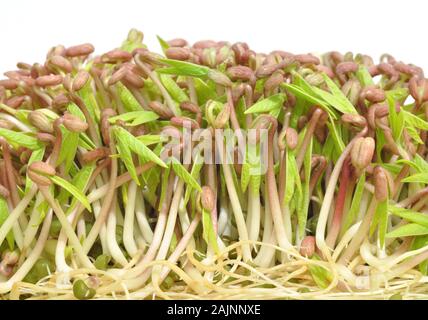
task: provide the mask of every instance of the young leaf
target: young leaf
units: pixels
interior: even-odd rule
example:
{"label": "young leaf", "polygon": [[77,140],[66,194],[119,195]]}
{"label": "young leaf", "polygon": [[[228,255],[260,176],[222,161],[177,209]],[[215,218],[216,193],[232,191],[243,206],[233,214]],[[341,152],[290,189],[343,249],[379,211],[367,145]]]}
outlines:
{"label": "young leaf", "polygon": [[335,119],[337,118],[336,116],[329,106],[322,100],[315,95],[304,91],[304,90],[297,86],[293,84],[282,83],[281,86],[287,89],[292,93],[297,96],[297,97],[310,102],[311,103],[319,106],[327,112]]}
{"label": "young leaf", "polygon": [[[424,247],[428,245],[428,236],[416,236],[414,240],[411,247],[411,250],[416,250]],[[419,264],[419,270],[423,275],[427,275],[428,273],[428,260],[425,260]]]}
{"label": "young leaf", "polygon": [[165,87],[166,89],[174,100],[180,103],[187,101],[189,101],[189,98],[182,88],[180,88],[177,84],[171,77],[171,76],[164,74],[160,74],[160,79],[162,83]]}
{"label": "young leaf", "polygon": [[20,146],[25,147],[32,150],[40,149],[42,146],[39,142],[37,138],[32,137],[24,133],[6,129],[4,128],[0,128],[0,137],[1,137],[5,138],[8,142],[9,143],[15,147],[19,147]]}
{"label": "young leaf", "polygon": [[87,198],[82,192],[69,182],[63,179],[58,176],[52,176],[51,179],[55,184],[65,189],[71,194],[80,202],[81,202],[91,213],[92,209],[89,202]]}
{"label": "young leaf", "polygon": [[78,93],[84,102],[88,110],[90,116],[94,122],[98,122],[100,118],[100,109],[98,105],[98,103],[93,91],[91,81],[88,81],[88,82]]}
{"label": "young leaf", "polygon": [[186,76],[203,77],[207,76],[210,70],[209,68],[191,63],[177,60],[169,59],[159,59],[159,61],[171,67],[172,68],[160,68],[156,70],[158,73],[171,74]]}
{"label": "young leaf", "polygon": [[[323,74],[324,80],[331,92],[329,99],[330,99],[331,103],[331,105],[337,109],[339,111],[343,113],[355,114],[359,114],[355,108],[345,95],[343,93],[339,87],[324,73]],[[320,92],[317,89],[316,92]],[[323,100],[325,100],[330,103],[330,102],[325,99]],[[333,97],[333,99],[330,98]]]}
{"label": "young leaf", "polygon": [[401,182],[408,183],[412,183],[416,182],[421,183],[428,184],[428,172],[424,172],[422,173],[418,173],[407,177],[401,180]]}
{"label": "young leaf", "polygon": [[121,159],[123,162],[129,173],[131,177],[137,184],[138,185],[140,185],[137,174],[136,175],[136,170],[132,156],[131,152],[128,146],[127,141],[122,135],[116,133],[116,131],[115,130],[116,145],[116,149],[117,149]]}
{"label": "young leaf", "polygon": [[[190,174],[196,182],[200,175],[200,172],[203,166],[203,157],[199,152],[194,160],[192,168]],[[186,188],[184,199],[184,205],[187,205],[188,201],[189,201],[192,189],[193,188]]]}
{"label": "young leaf", "polygon": [[171,156],[170,160],[172,167],[174,171],[177,175],[179,177],[185,182],[187,186],[197,190],[202,191],[201,187],[195,179],[185,168],[176,158],[172,157]]}
{"label": "young leaf", "polygon": [[334,145],[336,149],[339,153],[340,154],[344,151],[345,147],[345,145],[337,129],[333,119],[331,117],[330,120],[327,124],[327,128],[328,127],[333,139]]}
{"label": "young leaf", "polygon": [[[92,164],[90,165],[86,165],[80,170],[77,173],[73,178],[71,182],[72,185],[76,187],[79,191],[83,192],[87,186],[94,170],[96,165]],[[77,198],[73,198],[69,208],[68,207],[67,213],[71,213],[71,212],[74,208],[77,202]],[[66,193],[65,197],[67,197],[69,193],[64,189],[63,189]],[[61,202],[60,198],[61,194],[61,192],[59,197],[58,195],[58,200],[61,204]]]}
{"label": "young leaf", "polygon": [[86,122],[86,119],[84,114],[81,110],[76,104],[72,103],[70,103],[67,108],[68,111],[72,114],[80,118],[81,120]]}
{"label": "young leaf", "polygon": [[[409,136],[418,144],[424,144],[424,143],[420,137],[419,133],[417,131],[414,127],[410,126],[409,126],[405,128]],[[394,140],[399,140],[395,137],[394,135]]]}
{"label": "young leaf", "polygon": [[216,233],[214,229],[214,228],[211,217],[211,213],[205,210],[202,210],[202,218],[203,234],[203,238],[206,242],[207,244],[213,248],[216,253],[219,253],[219,249],[217,244]]}
{"label": "young leaf", "polygon": [[280,93],[271,96],[256,103],[249,108],[244,112],[245,114],[258,113],[266,113],[276,109],[281,108],[282,105],[285,99],[285,98],[284,94]]}
{"label": "young leaf", "polygon": [[76,154],[79,141],[79,133],[73,132],[68,131],[65,127],[61,126],[61,129],[63,137],[60,152],[57,163],[59,165],[65,162],[65,172],[68,173],[74,161]]}
{"label": "young leaf", "polygon": [[417,212],[404,208],[398,207],[393,205],[389,205],[388,207],[388,211],[395,215],[400,217],[408,221],[419,224],[423,226],[428,228],[428,215]]}
{"label": "young leaf", "polygon": [[131,125],[137,125],[147,123],[158,119],[159,117],[155,112],[143,110],[139,110],[141,111],[134,111],[121,114],[117,116],[113,116],[107,120],[112,124],[116,123],[118,120],[126,122],[133,121]]}
{"label": "young leaf", "polygon": [[86,150],[91,151],[89,150],[94,150],[96,146],[95,145],[89,137],[84,133],[80,133],[79,138],[78,146],[82,147],[83,148]]}
{"label": "young leaf", "polygon": [[386,237],[389,238],[405,237],[412,236],[427,235],[428,233],[428,228],[415,223],[410,223],[412,224],[407,224],[400,227],[386,234]]}
{"label": "young leaf", "polygon": [[206,82],[199,78],[193,78],[193,80],[195,88],[197,95],[199,105],[203,105],[209,100],[215,99],[217,95],[215,89],[215,84],[214,86],[212,82]]}
{"label": "young leaf", "polygon": [[345,231],[355,222],[359,211],[362,197],[364,189],[365,180],[365,174],[361,174],[361,175],[358,180],[355,190],[354,195],[352,199],[351,206],[345,219],[343,229]]}
{"label": "young leaf", "polygon": [[146,147],[144,143],[139,140],[126,130],[120,127],[115,127],[114,132],[116,137],[120,136],[120,139],[123,139],[124,144],[132,151],[136,153],[140,156],[147,161],[151,161],[163,167],[167,167],[165,163],[151,150],[147,147]]}
{"label": "young leaf", "polygon": [[250,165],[246,159],[242,165],[241,174],[241,178],[240,183],[242,191],[244,192],[246,191],[251,178],[250,173]]}
{"label": "young leaf", "polygon": [[165,142],[167,141],[167,138],[162,136],[163,135],[151,135],[147,134],[147,135],[138,136],[137,139],[146,145],[150,145]]}
{"label": "young leaf", "polygon": [[[319,288],[323,289],[327,288],[332,280],[332,276],[330,272],[325,268],[324,267],[313,264],[308,264],[308,268],[313,279],[318,286]],[[319,261],[321,260],[318,255],[314,254],[314,256],[310,259]]]}
{"label": "young leaf", "polygon": [[428,130],[428,122],[427,122],[416,115],[403,109],[401,109],[400,113],[403,113],[404,117],[404,121],[408,124],[414,127],[424,130]]}
{"label": "young leaf", "polygon": [[142,107],[132,94],[124,85],[119,82],[116,85],[117,90],[120,100],[121,100],[126,111],[130,112],[133,111],[141,111]]}
{"label": "young leaf", "polygon": [[166,50],[170,47],[168,43],[158,35],[157,34],[157,38],[163,52],[165,53]]}
{"label": "young leaf", "polygon": [[357,69],[356,76],[357,78],[360,82],[363,87],[374,85],[374,83],[373,79],[370,74],[366,66],[362,65],[360,65],[358,71]]}

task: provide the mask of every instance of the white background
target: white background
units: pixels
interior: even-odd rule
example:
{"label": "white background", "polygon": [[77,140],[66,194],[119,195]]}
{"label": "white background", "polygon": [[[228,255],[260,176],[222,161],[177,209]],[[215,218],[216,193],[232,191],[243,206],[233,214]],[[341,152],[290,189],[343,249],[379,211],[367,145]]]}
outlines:
{"label": "white background", "polygon": [[223,0],[164,1],[160,0],[142,1],[117,0],[113,1],[72,0],[68,1],[50,0],[29,1],[19,0],[2,1],[0,8],[0,73],[12,69],[17,61],[34,62],[43,60],[48,49],[56,44],[71,45],[91,41],[96,47],[97,53],[101,53],[120,45],[130,28],[134,27],[143,31],[145,35],[145,42],[152,50],[161,51],[155,38],[157,34],[167,40],[176,37],[183,37],[191,41],[211,38],[215,40],[244,41],[257,51],[268,52],[275,49],[280,49],[296,53],[314,52],[319,53],[332,50],[367,53],[378,59],[383,52],[391,53],[398,59],[428,68],[427,43],[427,2],[422,0],[390,1],[361,0],[347,1],[305,1],[301,0],[287,1],[249,0],[245,1]]}

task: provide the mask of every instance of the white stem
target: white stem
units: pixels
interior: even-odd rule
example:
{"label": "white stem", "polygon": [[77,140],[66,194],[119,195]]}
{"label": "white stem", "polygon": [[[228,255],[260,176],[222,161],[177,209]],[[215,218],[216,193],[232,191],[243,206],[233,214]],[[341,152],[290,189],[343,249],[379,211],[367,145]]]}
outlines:
{"label": "white stem", "polygon": [[15,223],[18,219],[21,214],[23,214],[28,205],[36,193],[37,189],[37,188],[34,183],[33,185],[29,191],[22,199],[11,213],[0,228],[0,244],[3,243],[3,242],[6,237],[8,233],[13,227]]}
{"label": "white stem", "polygon": [[145,206],[144,199],[140,191],[139,193],[138,191],[136,199],[135,212],[135,213],[139,228],[143,237],[146,242],[150,244],[152,242],[153,238],[153,232],[147,217]]}
{"label": "white stem", "polygon": [[158,254],[156,258],[161,260],[165,258],[168,252],[172,237],[174,233],[179,204],[181,200],[184,186],[184,181],[180,180],[177,185],[171,204],[170,209],[168,215],[168,219],[162,243],[159,249]]}
{"label": "white stem", "polygon": [[64,230],[80,261],[84,267],[89,268],[95,268],[91,262],[88,257],[84,252],[81,244],[78,238],[71,225],[68,221],[62,209],[55,200],[50,193],[49,189],[43,186],[40,190],[47,201],[50,205],[54,211]]}
{"label": "white stem", "polygon": [[40,218],[40,213],[37,208],[42,203],[43,199],[42,193],[38,193],[36,197],[35,202],[30,218],[28,225],[24,233],[24,239],[23,244],[24,248],[29,248],[29,247],[34,239],[37,232],[39,228]]}
{"label": "white stem", "polygon": [[255,190],[254,183],[253,179],[251,179],[249,184],[248,197],[248,209],[247,224],[249,235],[249,239],[253,241],[257,241],[259,236],[260,230],[260,197],[259,190]]}
{"label": "white stem", "polygon": [[22,280],[27,274],[31,269],[36,262],[42,252],[48,237],[51,223],[52,219],[52,212],[50,209],[44,220],[42,228],[38,239],[34,248],[31,253],[25,261],[13,276],[6,282],[0,283],[0,293],[3,294],[9,292],[14,284]]}
{"label": "white stem", "polygon": [[116,222],[115,205],[113,204],[111,209],[110,210],[107,223],[107,244],[112,257],[115,261],[124,266],[128,264],[128,262],[120,248],[117,242],[116,237]]}
{"label": "white stem", "polygon": [[135,208],[136,200],[137,184],[133,179],[128,185],[128,189],[127,202],[125,210],[125,215],[123,229],[123,238],[124,246],[127,251],[131,257],[135,256],[138,252],[138,248],[134,238],[134,228]]}
{"label": "white stem", "polygon": [[[262,242],[269,244],[276,245],[277,241],[276,240],[271,213],[269,208],[268,197],[265,198],[266,204],[265,202],[264,223],[264,228]],[[255,264],[261,267],[269,267],[275,255],[276,250],[271,246],[261,246],[261,247],[254,261]]]}
{"label": "white stem", "polygon": [[[222,160],[222,166],[226,184],[235,219],[239,235],[239,239],[244,242],[248,241],[248,232],[245,221],[237,193],[234,184],[230,167],[230,165],[226,164]],[[250,247],[248,243],[247,243],[242,246],[243,252],[243,258],[246,263],[252,260]]]}
{"label": "white stem", "polygon": [[[67,264],[65,256],[65,250],[67,242],[67,235],[64,229],[62,227],[59,235],[55,252],[55,256],[56,270],[59,273],[66,273],[72,270],[72,268]],[[73,210],[73,212],[68,215],[67,218],[70,224],[72,223],[77,214],[77,210]],[[68,283],[68,277],[67,279],[66,283],[67,281]]]}

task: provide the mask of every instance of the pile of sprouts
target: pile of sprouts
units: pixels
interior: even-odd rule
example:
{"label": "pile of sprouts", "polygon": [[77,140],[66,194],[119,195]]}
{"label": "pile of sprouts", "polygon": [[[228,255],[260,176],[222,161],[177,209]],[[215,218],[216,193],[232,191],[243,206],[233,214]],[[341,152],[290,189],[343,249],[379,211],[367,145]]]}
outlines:
{"label": "pile of sprouts", "polygon": [[378,64],[365,54],[329,52],[321,56],[274,51],[268,54],[253,52],[246,43],[203,40],[190,45],[184,38],[166,41],[159,37],[163,55],[149,51],[143,43],[143,34],[133,28],[120,47],[98,56],[90,43],[67,47],[59,45],[49,50],[45,63],[20,63],[0,81],[0,296],[5,299],[416,299],[428,298],[428,176],[427,147],[428,135],[428,83],[421,68],[397,60],[385,53]]}

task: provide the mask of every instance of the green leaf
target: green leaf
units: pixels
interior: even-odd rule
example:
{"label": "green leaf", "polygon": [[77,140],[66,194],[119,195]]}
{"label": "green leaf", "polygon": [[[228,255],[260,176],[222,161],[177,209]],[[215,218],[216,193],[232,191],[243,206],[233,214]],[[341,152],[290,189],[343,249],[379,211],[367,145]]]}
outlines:
{"label": "green leaf", "polygon": [[428,172],[424,172],[422,173],[418,173],[407,177],[401,180],[401,182],[408,183],[415,183],[413,182],[428,184]]}
{"label": "green leaf", "polygon": [[157,34],[157,38],[163,52],[165,53],[166,50],[170,47],[168,43],[158,35]]}
{"label": "green leaf", "polygon": [[182,88],[180,88],[174,80],[173,80],[171,76],[164,74],[160,74],[160,79],[162,83],[171,96],[174,100],[180,103],[187,101],[189,101],[189,98]]}
{"label": "green leaf", "polygon": [[118,134],[117,135],[115,131],[116,143],[116,148],[119,154],[121,159],[128,171],[131,177],[137,184],[138,185],[140,185],[136,171],[135,165],[132,156],[132,154],[129,148],[127,141],[122,135]]}
{"label": "green leaf", "polygon": [[424,130],[428,130],[428,122],[415,115],[414,114],[403,109],[401,109],[400,113],[403,113],[404,117],[404,121],[408,124],[420,129]]}
{"label": "green leaf", "polygon": [[206,82],[199,78],[193,78],[193,80],[198,99],[198,101],[199,105],[203,105],[209,100],[215,99],[217,96],[215,89],[215,85],[211,82]]}
{"label": "green leaf", "polygon": [[404,127],[404,113],[401,112],[397,113],[395,106],[395,100],[390,97],[392,96],[387,96],[388,105],[389,109],[389,121],[391,125],[392,132],[394,139],[394,140],[399,141],[400,138]]}
{"label": "green leaf", "polygon": [[90,116],[95,123],[99,121],[100,117],[100,109],[98,105],[97,100],[94,94],[91,81],[88,81],[87,83],[78,93],[84,102],[88,110]]}
{"label": "green leaf", "polygon": [[91,213],[92,209],[88,200],[86,196],[77,188],[69,182],[63,179],[58,176],[52,176],[51,179],[55,184],[65,189],[71,194],[80,202],[81,202]]}
{"label": "green leaf", "polygon": [[[325,268],[324,267],[312,264],[308,264],[308,268],[310,272],[313,279],[319,288],[324,289],[328,287],[333,278],[332,277],[331,273]],[[314,254],[314,256],[310,259],[319,261],[321,260],[318,255]]]}
{"label": "green leaf", "polygon": [[72,114],[80,118],[81,120],[86,122],[86,118],[84,114],[81,110],[76,104],[72,103],[70,103],[67,108],[68,111]]}
{"label": "green leaf", "polygon": [[414,211],[404,208],[398,207],[393,205],[389,205],[388,207],[388,211],[395,215],[400,217],[411,222],[416,223],[428,228],[428,215]]}
{"label": "green leaf", "polygon": [[297,97],[310,102],[311,103],[319,106],[327,112],[335,119],[337,118],[333,111],[331,109],[324,101],[319,98],[313,93],[312,94],[304,91],[304,90],[297,86],[293,84],[282,83],[281,86],[287,89],[292,93],[297,96]]}
{"label": "green leaf", "polygon": [[144,143],[139,140],[126,130],[120,127],[115,127],[114,132],[116,137],[120,137],[128,148],[132,151],[141,156],[144,160],[153,162],[163,167],[167,167],[165,163],[151,150],[147,147],[146,147]]}
{"label": "green leaf", "polygon": [[428,164],[419,154],[415,154],[414,158],[411,160],[401,159],[396,162],[399,164],[403,164],[403,163],[408,165],[415,169],[418,173],[428,172]]}
{"label": "green leaf", "polygon": [[428,228],[415,223],[411,223],[413,224],[407,224],[400,227],[390,232],[386,235],[387,238],[391,238],[404,237],[412,236],[427,235],[428,233]]}
{"label": "green leaf", "polygon": [[[40,161],[42,160],[45,152],[45,148],[43,147],[39,149],[33,151],[28,162],[28,166],[32,164],[33,162]],[[25,189],[25,193],[28,193],[33,183],[31,179],[26,175]]]}
{"label": "green leaf", "polygon": [[156,70],[159,73],[180,75],[184,76],[203,77],[207,76],[210,70],[208,67],[206,67],[187,62],[164,58],[166,59],[159,59],[159,61],[171,67],[172,68],[160,68]]}
{"label": "green leaf", "polygon": [[246,159],[242,165],[241,174],[241,178],[240,183],[242,191],[244,192],[246,191],[251,178],[250,171],[250,165]]}
{"label": "green leaf", "polygon": [[[6,200],[2,197],[0,197],[0,228],[9,216],[9,211],[8,206]],[[8,243],[9,249],[12,250],[14,249],[14,242],[15,244],[14,237],[12,229],[11,231],[9,231],[6,237],[6,239]]]}
{"label": "green leaf", "polygon": [[244,114],[259,113],[265,113],[281,108],[285,98],[284,94],[280,93],[271,96],[258,102],[254,104],[244,112]]}
{"label": "green leaf", "polygon": [[173,169],[177,176],[185,182],[187,187],[190,187],[201,192],[202,190],[201,186],[199,184],[195,179],[185,168],[176,158],[172,157],[171,157],[169,161],[170,161]]}
{"label": "green leaf", "polygon": [[[193,178],[196,181],[200,176],[200,172],[203,166],[203,156],[199,153],[198,153],[195,158],[193,162],[193,165],[190,174]],[[184,199],[184,205],[187,205],[191,195],[192,188],[186,188]]]}
{"label": "green leaf", "polygon": [[346,231],[356,220],[360,207],[362,196],[364,191],[364,187],[366,179],[365,177],[365,173],[363,173],[359,178],[356,186],[353,198],[351,204],[351,206],[345,219],[344,224],[343,230]]}
{"label": "green leaf", "polygon": [[[417,131],[414,127],[410,126],[406,127],[406,129],[409,136],[418,144],[424,144],[424,143],[420,137],[419,133]],[[394,140],[399,140],[395,137],[394,135]]]}
{"label": "green leaf", "polygon": [[168,141],[168,139],[167,138],[162,136],[163,135],[151,135],[147,134],[147,135],[138,136],[137,139],[146,145],[146,146],[149,145],[160,143]]}
{"label": "green leaf", "polygon": [[294,154],[287,149],[286,150],[286,175],[287,179],[285,185],[285,190],[284,195],[283,204],[289,204],[293,196],[295,188],[294,189],[295,183],[295,178],[296,176],[295,171],[297,171],[297,167],[295,158]]}
{"label": "green leaf", "polygon": [[333,139],[332,139],[334,143],[336,149],[339,153],[340,154],[344,151],[345,147],[345,145],[337,129],[333,119],[330,118],[330,120],[327,124],[327,126],[329,129],[329,131]]}
{"label": "green leaf", "polygon": [[141,111],[142,107],[133,95],[122,83],[118,82],[116,85],[117,91],[120,99],[126,111],[130,112],[133,111]]}
{"label": "green leaf", "polygon": [[86,150],[91,151],[89,150],[94,150],[96,146],[95,145],[85,133],[80,133],[79,138],[78,146],[82,147],[83,148]]}
{"label": "green leaf", "polygon": [[[89,182],[93,172],[95,170],[95,166],[96,165],[92,164],[90,165],[86,165],[82,167],[73,178],[71,182],[72,185],[76,187],[79,191],[83,192],[87,186]],[[62,197],[66,199],[70,193],[65,189],[63,189],[57,199],[61,203],[62,203],[61,198]],[[73,198],[73,199],[68,209],[67,208],[67,213],[71,213],[77,203],[77,198]]]}
{"label": "green leaf", "polygon": [[398,102],[404,103],[409,94],[409,90],[406,88],[401,87],[386,91],[386,95],[388,99],[389,98],[395,101],[400,101]]}
{"label": "green leaf", "polygon": [[72,132],[67,130],[64,126],[61,126],[61,129],[63,137],[61,145],[60,152],[58,159],[57,164],[58,165],[65,163],[65,172],[68,173],[73,163],[76,156],[79,140],[79,133]]}
{"label": "green leaf", "polygon": [[370,74],[366,66],[362,65],[360,65],[358,71],[357,69],[356,76],[357,78],[360,82],[363,87],[374,85],[374,83],[373,79]]}
{"label": "green leaf", "polygon": [[[416,250],[424,247],[428,245],[428,236],[416,236],[414,240],[411,247],[411,250]],[[423,275],[427,275],[428,273],[428,260],[425,260],[419,264],[419,270]]]}
{"label": "green leaf", "polygon": [[5,138],[8,142],[10,144],[14,147],[25,147],[29,149],[34,150],[40,149],[40,148],[44,146],[39,142],[37,138],[29,136],[28,134],[14,131],[3,128],[0,128],[0,137],[1,137]]}
{"label": "green leaf", "polygon": [[[343,113],[355,114],[359,114],[355,108],[352,104],[337,85],[324,73],[322,73],[322,74],[327,85],[331,92],[330,97],[327,99],[330,99],[330,102],[325,99],[328,102],[339,111]],[[324,94],[325,98],[326,97],[328,96]],[[315,91],[318,92],[318,90]]]}
{"label": "green leaf", "polygon": [[151,122],[158,119],[159,117],[155,112],[143,110],[139,110],[141,111],[134,111],[121,114],[117,116],[113,116],[107,120],[112,124],[116,123],[117,121],[121,121],[128,122],[133,121],[131,125],[133,126],[145,123]]}
{"label": "green leaf", "polygon": [[213,248],[216,253],[219,253],[219,249],[217,244],[216,233],[214,229],[214,228],[211,217],[211,213],[205,210],[202,210],[202,218],[203,234],[203,238],[206,242],[207,244]]}

